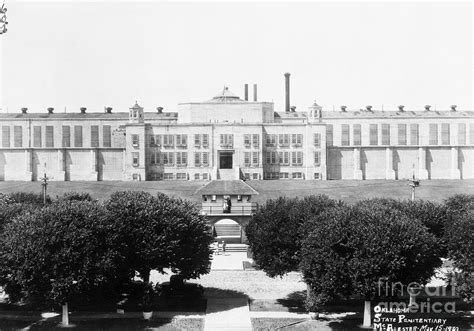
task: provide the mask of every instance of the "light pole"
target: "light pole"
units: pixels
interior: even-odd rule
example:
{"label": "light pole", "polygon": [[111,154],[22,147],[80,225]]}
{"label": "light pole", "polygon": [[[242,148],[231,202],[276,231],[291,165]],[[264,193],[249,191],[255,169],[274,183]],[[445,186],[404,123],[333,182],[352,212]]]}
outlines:
{"label": "light pole", "polygon": [[44,176],[41,178],[40,178],[42,182],[41,183],[43,190],[43,201],[44,205],[46,205],[47,187],[48,183],[48,179],[49,179],[46,175],[46,169],[44,172]]}
{"label": "light pole", "polygon": [[416,179],[415,178],[414,168],[413,170],[413,175],[411,180],[408,180],[411,182],[408,185],[412,187],[411,198],[412,201],[416,200],[415,199],[415,189],[420,186],[420,180]]}

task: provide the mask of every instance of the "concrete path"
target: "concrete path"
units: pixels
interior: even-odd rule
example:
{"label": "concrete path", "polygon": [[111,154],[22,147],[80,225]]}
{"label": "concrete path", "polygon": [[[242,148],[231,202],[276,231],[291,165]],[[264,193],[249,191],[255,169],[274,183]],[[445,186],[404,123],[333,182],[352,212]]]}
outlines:
{"label": "concrete path", "polygon": [[213,255],[211,267],[211,271],[214,270],[243,270],[243,261],[250,261],[247,257],[247,252],[227,252],[223,254],[217,254]]}
{"label": "concrete path", "polygon": [[204,330],[207,331],[252,331],[248,301],[246,298],[208,298]]}

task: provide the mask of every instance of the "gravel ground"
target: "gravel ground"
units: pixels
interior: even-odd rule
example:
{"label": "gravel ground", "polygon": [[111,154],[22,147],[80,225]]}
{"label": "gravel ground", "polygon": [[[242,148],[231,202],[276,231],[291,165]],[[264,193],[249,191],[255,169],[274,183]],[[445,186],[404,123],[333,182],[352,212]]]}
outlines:
{"label": "gravel ground", "polygon": [[[198,283],[205,287],[207,296],[234,296],[245,295],[253,299],[282,299],[295,292],[306,290],[306,286],[302,280],[300,273],[291,273],[281,278],[271,278],[267,276],[261,271],[214,271],[201,277],[200,279],[192,280],[189,282]],[[153,272],[151,276],[151,281],[155,283],[160,282],[168,281],[170,275],[163,275]]]}

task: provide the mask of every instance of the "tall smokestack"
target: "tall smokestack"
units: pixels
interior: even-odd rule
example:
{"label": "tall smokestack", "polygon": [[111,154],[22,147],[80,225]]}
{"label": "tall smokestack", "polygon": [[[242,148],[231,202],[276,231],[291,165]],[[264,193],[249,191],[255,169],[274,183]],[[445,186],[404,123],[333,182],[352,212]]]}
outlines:
{"label": "tall smokestack", "polygon": [[285,78],[285,112],[290,112],[290,82],[289,77],[290,79],[290,73],[286,73],[284,74]]}
{"label": "tall smokestack", "polygon": [[252,101],[257,102],[257,84],[255,84],[253,85],[254,93],[254,100]]}
{"label": "tall smokestack", "polygon": [[244,87],[244,97],[245,101],[248,101],[248,84],[245,84]]}

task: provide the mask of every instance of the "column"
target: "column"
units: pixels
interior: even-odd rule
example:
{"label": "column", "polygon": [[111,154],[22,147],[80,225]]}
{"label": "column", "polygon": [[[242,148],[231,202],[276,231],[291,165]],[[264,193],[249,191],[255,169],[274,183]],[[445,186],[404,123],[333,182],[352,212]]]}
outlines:
{"label": "column", "polygon": [[362,180],[363,179],[361,167],[360,156],[361,151],[360,148],[354,148],[353,155],[354,176],[354,179]]}
{"label": "column", "polygon": [[452,147],[451,150],[451,179],[461,179],[461,175],[459,167],[459,152],[458,147]]}
{"label": "column", "polygon": [[428,179],[429,175],[426,165],[426,147],[421,147],[420,146],[418,155],[419,169],[419,179]]}
{"label": "column", "polygon": [[393,168],[393,150],[390,148],[386,148],[386,179],[389,179],[394,180],[395,178],[395,172]]}

